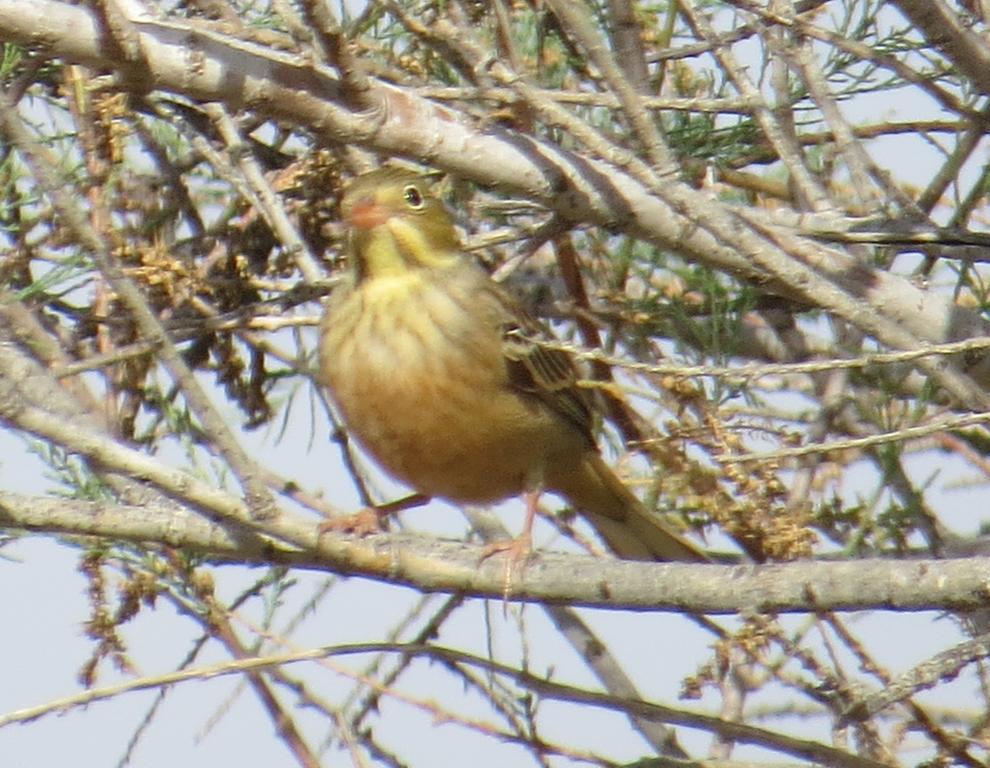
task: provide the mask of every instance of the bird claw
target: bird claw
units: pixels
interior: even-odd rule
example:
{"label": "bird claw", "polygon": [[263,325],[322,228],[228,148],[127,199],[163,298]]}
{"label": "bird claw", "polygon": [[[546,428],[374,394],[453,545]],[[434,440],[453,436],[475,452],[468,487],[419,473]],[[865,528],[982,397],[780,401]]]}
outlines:
{"label": "bird claw", "polygon": [[503,601],[507,602],[511,592],[513,574],[517,567],[523,568],[526,561],[532,553],[532,536],[529,530],[526,530],[518,536],[512,539],[493,542],[485,546],[482,554],[479,560],[479,564],[496,554],[502,553],[506,554],[504,569],[503,592]]}
{"label": "bird claw", "polygon": [[388,521],[391,516],[404,510],[420,506],[428,502],[430,497],[422,494],[415,493],[397,500],[373,506],[366,507],[355,513],[346,515],[338,515],[327,519],[318,526],[320,536],[329,533],[337,533],[364,536],[385,532],[389,530]]}
{"label": "bird claw", "polygon": [[319,536],[329,533],[348,534],[365,536],[383,532],[388,530],[387,520],[391,510],[370,507],[366,507],[356,513],[344,515],[338,515],[323,521],[318,526]]}

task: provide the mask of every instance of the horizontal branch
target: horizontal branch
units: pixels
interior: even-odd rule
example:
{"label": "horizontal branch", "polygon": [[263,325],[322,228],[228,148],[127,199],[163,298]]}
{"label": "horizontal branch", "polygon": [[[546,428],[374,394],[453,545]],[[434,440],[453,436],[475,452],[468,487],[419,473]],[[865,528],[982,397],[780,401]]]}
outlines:
{"label": "horizontal branch", "polygon": [[[704,565],[631,562],[580,555],[537,552],[512,574],[510,600],[638,611],[687,612],[712,614],[841,611],[878,609],[899,611],[952,610],[965,611],[985,606],[990,598],[990,557],[976,557],[947,560],[868,560],[751,565]],[[434,592],[454,592],[495,599],[503,597],[505,569],[501,556],[483,560],[483,546],[413,535],[377,535],[362,538],[319,533],[317,522],[297,524],[294,539],[311,542],[305,551],[238,537],[222,526],[171,505],[132,506],[0,493],[0,527],[68,535],[86,535],[140,543],[157,543],[190,550],[213,562],[259,565],[274,564],[365,577]]]}

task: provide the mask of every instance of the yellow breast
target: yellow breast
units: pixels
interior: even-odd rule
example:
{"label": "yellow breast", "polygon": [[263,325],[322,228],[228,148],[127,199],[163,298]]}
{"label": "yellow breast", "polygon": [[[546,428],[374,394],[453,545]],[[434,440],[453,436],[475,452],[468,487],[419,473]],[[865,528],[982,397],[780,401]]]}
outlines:
{"label": "yellow breast", "polygon": [[502,349],[501,329],[490,320],[494,313],[478,311],[483,295],[410,272],[363,283],[327,314],[321,335],[321,366],[332,395],[351,433],[390,473],[422,493],[463,502],[486,503],[513,495],[540,482],[549,457],[580,437],[537,400],[510,389]]}

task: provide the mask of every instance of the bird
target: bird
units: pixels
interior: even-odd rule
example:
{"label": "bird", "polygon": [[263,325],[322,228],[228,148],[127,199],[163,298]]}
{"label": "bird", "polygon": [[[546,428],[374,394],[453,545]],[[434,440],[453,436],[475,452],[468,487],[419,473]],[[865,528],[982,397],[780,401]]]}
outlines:
{"label": "bird", "polygon": [[552,339],[552,331],[534,318],[462,248],[450,213],[432,192],[429,177],[399,167],[384,166],[356,177],[342,193],[339,209],[348,229],[349,278],[328,298],[320,328],[318,373],[350,434],[391,475],[419,493],[455,503],[485,505],[521,495],[527,508],[523,532],[510,542],[492,548],[511,550],[512,558],[527,557],[531,549],[531,531],[541,492],[554,492],[584,516],[615,555],[623,559],[705,562],[706,554],[651,511],[620,480],[598,452],[593,431],[596,404],[588,388],[580,386],[577,366],[568,352],[539,344],[539,339]]}

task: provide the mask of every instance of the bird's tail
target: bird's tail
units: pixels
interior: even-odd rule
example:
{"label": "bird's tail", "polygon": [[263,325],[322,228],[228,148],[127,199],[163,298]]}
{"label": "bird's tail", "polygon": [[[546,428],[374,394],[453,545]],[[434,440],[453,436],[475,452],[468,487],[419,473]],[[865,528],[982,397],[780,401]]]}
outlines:
{"label": "bird's tail", "polygon": [[702,550],[679,534],[656,514],[649,511],[642,503],[620,480],[598,454],[589,452],[579,466],[578,470],[567,474],[556,488],[589,522],[614,553],[622,559],[643,560],[703,562],[710,560]]}

